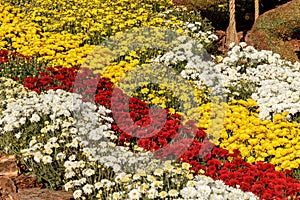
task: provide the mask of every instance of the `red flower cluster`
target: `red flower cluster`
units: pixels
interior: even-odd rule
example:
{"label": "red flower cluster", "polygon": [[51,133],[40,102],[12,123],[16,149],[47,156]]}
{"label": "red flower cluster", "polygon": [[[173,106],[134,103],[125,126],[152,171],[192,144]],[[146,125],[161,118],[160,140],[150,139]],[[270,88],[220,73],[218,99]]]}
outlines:
{"label": "red flower cluster", "polygon": [[1,50],[0,53],[0,63],[5,63],[9,61],[8,58],[8,50]]}
{"label": "red flower cluster", "polygon": [[138,142],[139,146],[140,146],[150,151],[159,149],[167,145],[171,139],[176,136],[179,125],[179,120],[175,118],[175,115],[171,117],[167,118],[167,111],[159,108],[153,109],[148,108],[146,103],[136,98],[132,98],[123,93],[122,91],[116,88],[112,99],[113,103],[112,109],[115,122],[113,125],[114,130],[120,134],[119,144],[122,145],[126,142]]}
{"label": "red flower cluster", "polygon": [[26,77],[23,81],[23,85],[29,89],[35,91],[39,94],[41,93],[39,92],[46,91],[52,89],[54,90],[61,89],[68,91],[70,91],[76,77],[77,72],[76,72],[78,68],[72,68],[52,67],[47,67],[45,71],[39,73],[39,75],[35,77]]}
{"label": "red flower cluster", "polygon": [[0,64],[6,63],[9,62],[10,55],[13,58],[19,58],[17,57],[25,58],[28,62],[30,58],[30,57],[22,55],[23,54],[10,52],[7,50],[3,49],[1,50],[0,51]]}

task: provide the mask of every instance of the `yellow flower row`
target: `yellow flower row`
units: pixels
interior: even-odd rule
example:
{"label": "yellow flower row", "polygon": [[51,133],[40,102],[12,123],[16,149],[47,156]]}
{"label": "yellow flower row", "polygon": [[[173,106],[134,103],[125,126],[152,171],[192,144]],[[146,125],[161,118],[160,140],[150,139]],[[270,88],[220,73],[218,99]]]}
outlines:
{"label": "yellow flower row", "polygon": [[296,122],[289,122],[286,120],[287,112],[281,114],[277,114],[273,117],[273,121],[265,120],[259,120],[258,115],[259,109],[254,109],[257,105],[255,101],[249,99],[246,101],[241,100],[230,102],[226,109],[226,116],[224,120],[224,127],[219,138],[220,143],[219,146],[228,150],[231,152],[235,149],[239,149],[241,151],[241,155],[247,162],[252,163],[259,161],[269,162],[275,166],[277,170],[298,168],[300,164],[300,124]]}
{"label": "yellow flower row", "polygon": [[[11,2],[5,1],[0,4],[0,39],[0,48],[12,49],[27,56],[40,55],[53,66],[58,65],[68,66],[81,65],[84,59],[99,43],[118,32],[124,31],[136,27],[147,27],[151,26],[160,27],[166,24],[165,19],[157,15],[158,12],[173,8],[172,0],[164,1],[153,0],[129,2],[128,0],[116,1],[107,1],[103,2],[95,0],[91,0],[87,1],[79,0],[68,1],[64,0],[38,0],[27,3],[22,3],[19,5],[11,5]],[[181,23],[176,18],[172,17],[172,26]]]}

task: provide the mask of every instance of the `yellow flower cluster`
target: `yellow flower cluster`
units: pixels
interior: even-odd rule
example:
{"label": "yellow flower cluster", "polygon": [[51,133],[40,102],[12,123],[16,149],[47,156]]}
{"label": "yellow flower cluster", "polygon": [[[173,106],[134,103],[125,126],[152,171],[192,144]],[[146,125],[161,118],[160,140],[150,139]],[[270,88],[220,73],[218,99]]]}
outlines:
{"label": "yellow flower cluster", "polygon": [[171,91],[166,87],[162,85],[149,84],[145,84],[139,89],[134,93],[134,96],[144,101],[150,105],[158,105],[165,109],[168,108],[173,108],[169,111],[171,111],[171,113],[175,113],[175,111],[179,111],[179,109],[180,105],[178,101],[174,96],[173,92]]}
{"label": "yellow flower cluster", "polygon": [[83,41],[87,36],[80,34],[75,35],[67,32],[68,31],[56,32],[45,32],[43,27],[33,20],[28,19],[29,14],[24,12],[20,9],[5,4],[0,6],[0,20],[1,24],[0,29],[0,35],[2,39],[0,42],[0,48],[4,48],[12,50],[28,56],[40,56],[39,61],[43,60],[46,61],[52,61],[49,65],[63,65],[65,66],[78,65],[82,64],[82,58],[89,54],[93,48],[93,46],[83,45]]}
{"label": "yellow flower cluster", "polygon": [[125,73],[135,68],[139,64],[139,60],[128,56],[128,59],[121,61],[117,63],[113,63],[111,64],[103,70],[103,72],[102,77],[107,78],[108,78],[115,84],[123,77],[127,74]]}
{"label": "yellow flower cluster", "polygon": [[258,115],[259,109],[255,109],[257,105],[255,101],[248,99],[247,101],[241,100],[235,100],[229,103],[226,110],[226,114],[223,131],[220,135],[220,147],[229,150],[231,153],[234,149],[238,149],[241,151],[241,155],[247,162],[252,163],[259,161],[269,162],[275,166],[277,170],[298,168],[300,165],[300,124],[296,122],[289,122],[286,120],[287,112],[281,114],[277,114],[273,117],[273,121],[265,120],[259,120]]}
{"label": "yellow flower cluster", "polygon": [[[126,0],[117,1],[109,0],[104,2],[95,0],[84,1],[82,0],[52,0],[22,1],[15,5],[10,1],[6,0],[0,4],[0,48],[10,49],[28,56],[39,55],[52,66],[59,65],[68,66],[81,65],[85,57],[99,44],[104,40],[119,32],[137,27],[148,27],[153,26],[158,27],[165,26],[166,22],[163,16],[158,16],[156,13],[170,9],[173,5],[171,0],[165,1],[152,0],[146,1],[139,0],[134,2]],[[172,24],[178,24],[181,22],[172,16]]]}

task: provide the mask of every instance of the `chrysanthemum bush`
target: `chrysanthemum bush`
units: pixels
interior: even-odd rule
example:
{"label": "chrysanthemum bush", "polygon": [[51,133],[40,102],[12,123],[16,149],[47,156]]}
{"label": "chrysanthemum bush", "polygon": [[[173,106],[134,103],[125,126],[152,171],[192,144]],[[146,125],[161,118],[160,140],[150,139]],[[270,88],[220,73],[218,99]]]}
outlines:
{"label": "chrysanthemum bush", "polygon": [[192,40],[185,36],[178,36],[174,42],[174,47],[169,51],[164,54],[152,59],[153,63],[158,63],[166,67],[171,67],[177,71],[181,75],[183,79],[187,80],[194,88],[194,95],[198,104],[200,105],[211,101],[212,96],[219,94],[222,94],[220,80],[220,75],[218,71],[214,71],[212,59],[213,57],[208,54],[202,43],[196,40]]}
{"label": "chrysanthemum bush", "polygon": [[[287,142],[292,142],[284,148],[277,148],[274,142],[279,141],[280,135],[278,139],[273,141],[275,153],[271,154],[269,145],[265,145],[264,139],[260,136],[269,136],[265,134],[255,135],[257,143],[253,143],[249,139],[249,144],[245,141],[249,136],[245,135],[245,132],[240,133],[242,122],[246,122],[245,127],[249,126],[248,120],[238,118],[245,116],[245,118],[253,119],[253,124],[259,123],[262,128],[254,128],[253,130],[265,129],[270,127],[271,132],[276,126],[274,128],[265,125],[273,122],[267,120],[263,121],[258,119],[257,104],[253,101],[238,101],[227,108],[231,109],[227,112],[230,120],[225,120],[226,133],[221,134],[223,141],[220,145],[231,150],[240,149],[242,157],[247,158],[248,162],[258,161],[265,158],[275,164],[281,164],[276,167],[282,166],[284,168],[297,168],[297,158],[287,154],[288,156],[282,157],[283,152],[295,151],[297,148],[297,144],[294,144],[297,138],[290,140],[283,139]],[[165,126],[158,134],[151,138],[147,139],[141,139],[135,138],[119,129],[117,124],[112,124],[113,129],[119,137],[119,144],[125,145],[125,141],[130,142],[130,149],[133,150],[136,143],[147,150],[157,150],[165,145],[176,136],[176,132],[178,129],[180,115],[171,115]],[[43,77],[33,79],[29,77],[25,80],[32,80],[32,89],[34,89],[37,85],[41,91],[55,88],[55,81],[51,81],[55,79],[62,88],[66,84],[70,86],[76,75],[85,78],[90,74],[89,70],[83,70],[82,73],[76,74],[76,68],[62,69],[64,68],[58,68],[52,71],[61,76],[56,76],[50,73],[47,79],[49,81],[44,81]],[[110,102],[110,97],[112,93],[113,85],[108,79],[101,79],[97,85],[100,92],[94,93],[88,89],[93,80],[82,80],[84,81],[80,87],[82,87],[83,94],[89,95],[90,92],[92,92],[92,97],[99,103],[103,103],[108,107],[112,106],[107,102]],[[136,120],[140,121],[141,125],[149,123],[148,112],[147,105],[140,100],[132,98],[130,106],[132,110],[131,115]],[[207,175],[214,177],[218,169],[213,167],[207,168],[204,167],[209,160],[197,162],[184,158],[188,161],[191,161],[195,171],[199,171],[201,169],[206,170]],[[262,182],[258,182],[251,190],[248,185],[242,185],[242,190],[249,190],[266,197],[275,196],[268,190],[264,190],[263,194],[256,189],[256,187],[265,187]],[[217,176],[215,178],[224,180],[227,184],[231,184],[234,186],[237,182],[233,182],[232,176],[235,176],[239,177],[240,172],[236,172],[229,176],[231,181],[232,182],[226,182],[226,176]],[[251,145],[256,145],[253,152],[257,154],[252,154],[252,158],[248,156],[251,149],[244,147],[249,147]],[[292,194],[297,190],[298,185],[290,186],[291,190],[285,193]],[[281,117],[277,116],[273,119],[278,120],[274,123],[279,123],[284,120],[284,116]],[[201,140],[206,133],[200,131],[197,137]],[[191,155],[197,155],[197,153],[201,147],[196,145],[195,150]],[[292,123],[295,128],[289,130],[294,131],[297,136],[297,123]],[[261,154],[258,152],[263,152],[264,147],[268,149],[268,154]],[[253,114],[254,118],[249,118],[249,113]],[[248,134],[254,134],[250,129]],[[275,159],[269,156],[271,155],[275,155]],[[228,159],[221,159],[221,163]],[[237,170],[239,167],[233,164]],[[70,78],[68,79],[64,79],[63,76]],[[274,176],[278,176],[279,174],[274,173]],[[189,157],[190,158],[197,158],[196,156]],[[39,82],[45,83],[47,84],[39,84]],[[279,198],[282,195],[277,194]],[[296,148],[291,150],[290,147]],[[242,165],[244,169],[246,165]],[[202,110],[206,109],[204,106]],[[209,106],[207,110],[209,112]],[[65,82],[61,81],[66,80]]]}
{"label": "chrysanthemum bush", "polygon": [[0,71],[1,77],[5,77],[13,79],[17,81],[19,80],[21,81],[28,76],[33,76],[38,75],[39,72],[43,71],[43,69],[46,65],[46,63],[42,61],[37,61],[37,57],[30,57],[17,53],[13,53],[12,51],[4,50],[4,49],[0,51]]}
{"label": "chrysanthemum bush", "polygon": [[239,149],[243,158],[245,158],[248,162],[252,163],[256,161],[262,161],[269,162],[275,165],[277,170],[284,169],[297,169],[299,166],[299,159],[298,155],[299,147],[298,148],[299,123],[287,121],[286,116],[288,112],[281,114],[276,114],[273,121],[267,120],[260,120],[258,116],[259,114],[257,107],[257,103],[252,100],[235,100],[229,104],[225,120],[223,133],[221,134],[222,142],[220,143],[220,147],[225,148],[231,151],[235,149]]}
{"label": "chrysanthemum bush", "polygon": [[[167,65],[176,65],[182,76],[188,80],[192,80],[198,86],[208,86],[212,89],[223,89],[221,93],[229,100],[236,99],[241,99],[246,100],[249,98],[256,100],[260,109],[259,115],[261,119],[270,119],[277,113],[289,112],[289,118],[297,119],[299,112],[299,70],[300,64],[297,62],[293,63],[280,59],[280,55],[274,54],[270,51],[263,50],[259,51],[243,42],[236,46],[232,46],[232,49],[228,52],[228,56],[222,59],[221,63],[216,65],[215,63],[200,59],[192,50],[193,46],[191,42],[185,43],[182,41],[181,46],[179,46],[161,56],[157,57],[156,61],[160,61]],[[217,83],[213,82],[217,78]]]}

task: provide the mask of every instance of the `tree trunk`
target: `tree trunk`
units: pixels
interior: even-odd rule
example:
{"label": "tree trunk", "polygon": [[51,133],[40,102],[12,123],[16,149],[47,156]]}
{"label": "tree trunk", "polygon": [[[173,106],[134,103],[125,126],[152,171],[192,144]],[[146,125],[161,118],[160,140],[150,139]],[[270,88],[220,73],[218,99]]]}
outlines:
{"label": "tree trunk", "polygon": [[233,42],[237,45],[238,43],[238,39],[236,27],[235,12],[235,0],[229,0],[229,6],[230,16],[229,25],[226,31],[226,42],[225,44],[228,48],[229,46],[229,44]]}
{"label": "tree trunk", "polygon": [[259,15],[259,0],[254,0],[255,16],[254,20],[255,22],[258,17]]}

